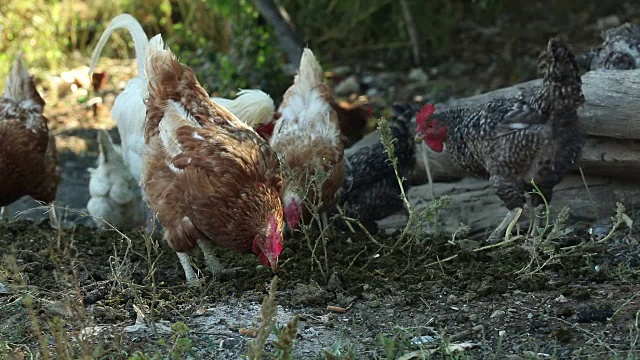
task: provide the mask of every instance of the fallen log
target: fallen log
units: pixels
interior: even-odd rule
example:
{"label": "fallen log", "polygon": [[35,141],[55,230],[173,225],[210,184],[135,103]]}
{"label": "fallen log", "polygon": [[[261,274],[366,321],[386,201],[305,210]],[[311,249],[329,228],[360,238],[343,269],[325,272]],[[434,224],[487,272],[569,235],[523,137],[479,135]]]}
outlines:
{"label": "fallen log", "polygon": [[[568,207],[571,216],[580,221],[592,223],[599,220],[606,219],[615,214],[615,202],[620,202],[628,209],[640,206],[640,187],[632,183],[600,177],[588,177],[585,183],[581,176],[576,174],[572,174],[554,188],[554,196],[551,205],[551,220],[555,219],[559,211],[564,207]],[[468,177],[460,181],[444,183],[440,182],[434,184],[436,197],[447,195],[450,200],[449,205],[439,213],[439,222],[444,233],[451,234],[460,228],[461,223],[470,227],[472,231],[476,231],[494,228],[504,217],[507,211],[502,202],[491,188],[487,180],[476,178]],[[418,213],[431,202],[431,194],[428,184],[412,187],[408,192],[408,197]],[[397,214],[378,221],[379,229],[390,232],[404,227],[408,217],[403,214]]]}

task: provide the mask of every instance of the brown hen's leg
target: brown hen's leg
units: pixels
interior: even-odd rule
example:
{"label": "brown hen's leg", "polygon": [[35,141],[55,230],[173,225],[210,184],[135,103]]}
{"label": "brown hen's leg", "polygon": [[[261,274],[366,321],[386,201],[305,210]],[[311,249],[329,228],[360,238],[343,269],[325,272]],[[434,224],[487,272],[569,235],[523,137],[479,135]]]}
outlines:
{"label": "brown hen's leg", "polygon": [[189,257],[187,253],[181,252],[176,252],[185,273],[186,280],[188,287],[198,287],[199,283],[196,273],[191,265]]}
{"label": "brown hen's leg", "polygon": [[223,269],[222,265],[214,254],[213,251],[213,245],[208,241],[198,240],[197,243],[202,250],[204,254],[208,269],[213,274],[214,278],[219,277]]}
{"label": "brown hen's leg", "polygon": [[150,207],[146,204],[145,205],[145,226],[144,230],[146,235],[152,235],[155,229],[156,221],[154,214]]}

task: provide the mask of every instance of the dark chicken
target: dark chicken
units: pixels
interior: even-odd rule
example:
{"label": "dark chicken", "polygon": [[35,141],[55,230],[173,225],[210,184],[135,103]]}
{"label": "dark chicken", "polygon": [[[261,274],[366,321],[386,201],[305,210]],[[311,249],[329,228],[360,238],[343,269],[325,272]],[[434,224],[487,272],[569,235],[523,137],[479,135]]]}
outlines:
{"label": "dark chicken", "polygon": [[372,109],[371,105],[357,105],[344,101],[334,101],[330,104],[337,114],[341,132],[346,138],[344,146],[347,148],[351,146],[365,135],[368,119],[372,116]]}
{"label": "dark chicken", "polygon": [[[455,109],[436,113],[430,118],[417,118],[418,131],[422,134],[427,145],[434,151],[443,151],[443,142],[446,151],[457,166],[474,174],[489,177],[491,186],[510,211],[492,235],[489,240],[496,240],[504,231],[515,215],[515,209],[523,207],[526,193],[533,190],[532,178],[547,200],[551,201],[553,187],[561,181],[568,170],[577,161],[585,141],[584,132],[579,128],[577,110],[584,102],[578,66],[572,53],[567,46],[552,38],[539,59],[538,64],[543,76],[543,84],[513,98],[494,100],[473,109]],[[535,208],[544,203],[538,195],[531,195],[531,208]],[[539,219],[537,216],[532,231],[536,232]]]}
{"label": "dark chicken", "polygon": [[632,23],[626,23],[618,27],[606,30],[602,32],[603,43],[597,47],[592,49],[588,52],[578,58],[578,62],[587,70],[607,69],[622,70],[628,70],[640,68],[640,25]]}
{"label": "dark chicken", "polygon": [[[340,191],[341,195],[339,205],[343,207],[346,216],[357,219],[372,233],[378,232],[376,221],[402,210],[404,205],[400,197],[400,189],[394,171],[382,142],[378,139],[374,144],[359,149],[347,156],[345,180]],[[409,123],[418,109],[408,104],[397,103],[392,106],[392,119],[389,124],[394,141],[395,152],[397,157],[400,176],[406,178],[415,164],[415,142],[410,130]]]}

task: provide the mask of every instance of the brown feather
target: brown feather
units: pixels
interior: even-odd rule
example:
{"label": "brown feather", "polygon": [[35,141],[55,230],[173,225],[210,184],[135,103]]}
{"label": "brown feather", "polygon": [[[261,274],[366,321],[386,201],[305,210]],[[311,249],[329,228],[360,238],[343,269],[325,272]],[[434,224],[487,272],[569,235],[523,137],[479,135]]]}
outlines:
{"label": "brown feather", "polygon": [[[188,251],[196,245],[196,240],[207,240],[238,251],[250,251],[255,238],[268,236],[268,225],[270,217],[275,217],[278,232],[282,231],[283,217],[280,199],[282,188],[282,178],[277,155],[259,135],[224,108],[210,101],[208,94],[199,84],[192,70],[172,57],[157,53],[150,59],[153,68],[149,70],[149,93],[145,139],[147,146],[142,183],[150,205],[165,228],[165,236],[170,246],[176,251]],[[179,149],[175,155],[165,147],[160,136],[165,126],[172,129],[173,141],[177,142]],[[176,111],[167,111],[172,106],[170,99],[179,104],[196,122],[189,122]],[[162,125],[165,121],[174,123]]]}

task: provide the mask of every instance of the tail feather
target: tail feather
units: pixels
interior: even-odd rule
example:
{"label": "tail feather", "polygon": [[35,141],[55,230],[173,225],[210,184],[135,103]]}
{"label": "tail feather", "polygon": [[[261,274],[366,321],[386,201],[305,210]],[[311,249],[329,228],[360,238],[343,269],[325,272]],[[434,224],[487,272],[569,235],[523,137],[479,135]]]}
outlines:
{"label": "tail feather", "polygon": [[159,124],[170,102],[186,118],[190,118],[202,125],[215,123],[219,124],[226,123],[232,118],[236,125],[245,126],[227,109],[211,101],[207,93],[199,83],[192,69],[180,63],[175,55],[164,44],[161,35],[156,35],[151,39],[147,48],[145,69],[148,81],[149,100],[147,104],[147,116],[145,128],[145,137],[157,134]]}
{"label": "tail feather", "polygon": [[275,105],[273,99],[263,91],[255,89],[243,89],[238,92],[238,96],[234,100],[220,97],[210,98],[216,103],[225,107],[235,115],[242,121],[253,128],[272,121],[275,111]]}
{"label": "tail feather", "polygon": [[294,81],[297,91],[304,92],[310,91],[319,85],[323,83],[324,77],[322,69],[310,48],[305,48],[302,54],[298,71]]}
{"label": "tail feather", "polygon": [[98,132],[97,141],[98,139],[99,152],[101,161],[105,163],[109,163],[113,155],[116,151],[111,137],[107,131],[100,129]]}
{"label": "tail feather", "polygon": [[7,79],[5,88],[4,97],[12,100],[18,103],[28,102],[29,101],[40,107],[40,111],[44,107],[45,103],[43,99],[38,92],[35,86],[32,76],[30,75],[28,67],[24,63],[22,57],[22,52],[20,52],[16,58]]}
{"label": "tail feather", "polygon": [[89,72],[91,75],[96,65],[99,57],[106,43],[114,31],[123,28],[128,30],[133,39],[138,67],[138,77],[144,77],[144,59],[145,49],[148,43],[148,39],[140,23],[131,15],[126,13],[117,16],[112,19],[110,23],[101,36],[92,54]]}
{"label": "tail feather", "polygon": [[554,108],[566,110],[570,108],[576,109],[583,104],[585,100],[582,91],[582,83],[579,66],[576,60],[574,53],[564,44],[555,38],[550,38],[546,49],[539,59],[539,67],[541,68],[543,76],[543,84],[551,91],[550,95],[554,101]]}

